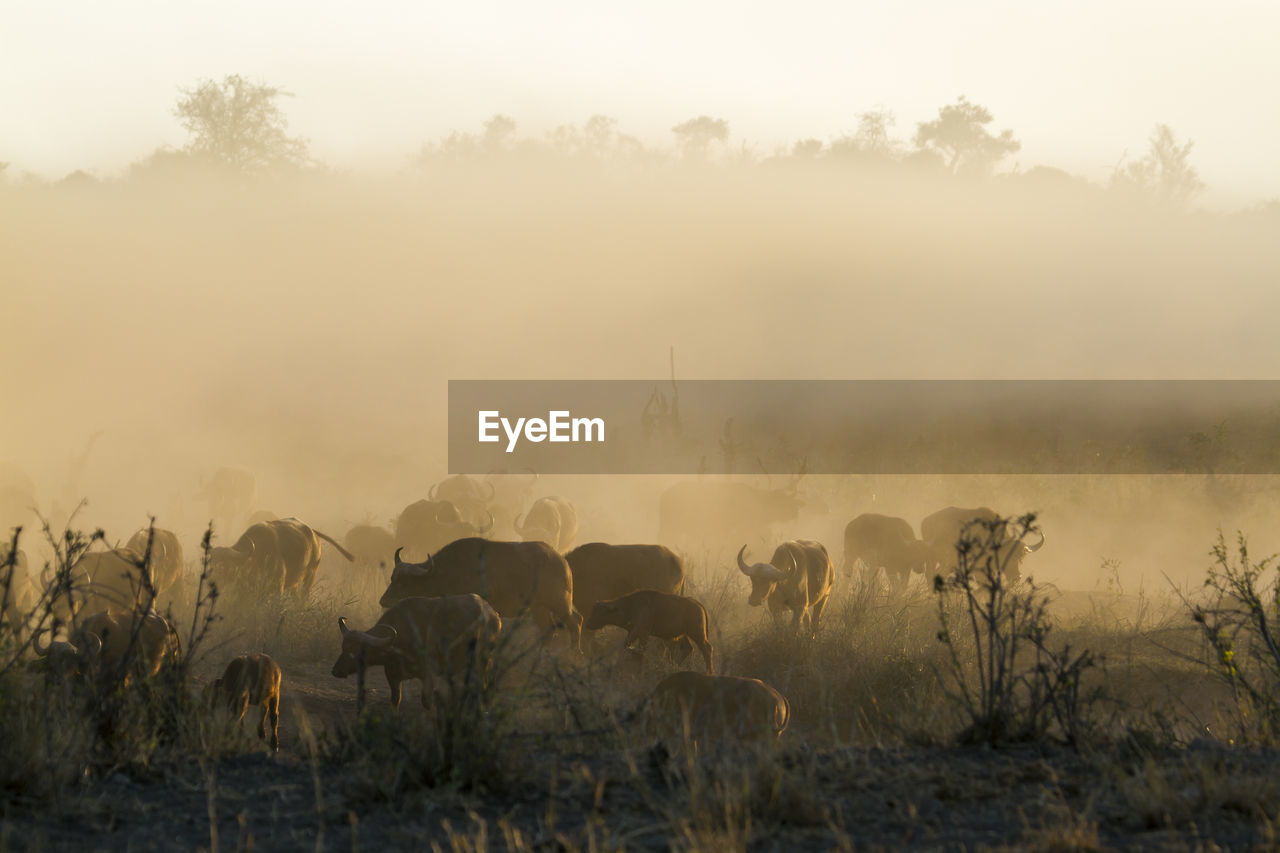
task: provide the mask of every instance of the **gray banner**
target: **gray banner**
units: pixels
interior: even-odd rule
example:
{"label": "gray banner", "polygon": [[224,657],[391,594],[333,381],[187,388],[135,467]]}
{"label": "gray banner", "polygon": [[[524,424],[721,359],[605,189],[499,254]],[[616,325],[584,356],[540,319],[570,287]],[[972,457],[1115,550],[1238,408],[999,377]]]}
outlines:
{"label": "gray banner", "polygon": [[947,381],[731,381],[548,380],[542,381],[451,380],[449,384],[449,467],[452,474],[524,470],[558,474],[843,474],[1280,474],[1280,381],[1226,380],[1150,381]]}

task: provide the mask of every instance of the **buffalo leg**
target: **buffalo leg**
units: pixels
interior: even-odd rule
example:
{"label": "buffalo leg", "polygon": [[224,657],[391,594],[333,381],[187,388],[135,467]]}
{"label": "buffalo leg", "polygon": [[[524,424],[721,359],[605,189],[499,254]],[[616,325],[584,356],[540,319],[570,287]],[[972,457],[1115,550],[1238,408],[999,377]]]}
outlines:
{"label": "buffalo leg", "polygon": [[698,647],[705,660],[706,668],[706,674],[714,674],[713,655],[713,648],[709,641],[703,640],[698,640]]}
{"label": "buffalo leg", "polygon": [[279,700],[278,695],[271,698],[264,712],[264,721],[269,723],[271,731],[270,746],[273,751],[278,751],[279,742],[278,735],[279,711]]}
{"label": "buffalo leg", "polygon": [[812,633],[816,636],[827,601],[826,597],[813,605],[810,617],[810,625]]}
{"label": "buffalo leg", "polygon": [[401,680],[401,674],[397,665],[389,663],[384,666],[385,673],[388,683],[390,699],[392,707],[398,710],[402,696]]}

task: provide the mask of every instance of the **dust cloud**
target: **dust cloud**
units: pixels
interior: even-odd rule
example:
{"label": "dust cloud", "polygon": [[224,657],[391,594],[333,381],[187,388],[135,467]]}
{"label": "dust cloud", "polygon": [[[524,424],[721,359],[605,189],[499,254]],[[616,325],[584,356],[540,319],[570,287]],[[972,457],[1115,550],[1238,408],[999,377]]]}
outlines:
{"label": "dust cloud", "polygon": [[[321,169],[252,181],[187,174],[0,186],[0,261],[4,290],[1,456],[8,480],[28,476],[39,511],[60,525],[81,497],[89,501],[75,522],[123,541],[151,515],[192,542],[210,519],[200,486],[221,466],[244,466],[258,478],[257,508],[301,518],[336,536],[360,520],[385,524],[444,476],[447,379],[617,378],[665,380],[672,346],[679,378],[1274,378],[1280,250],[1274,209],[1214,215],[1172,211],[1047,170],[971,179],[939,170],[840,165],[779,156],[763,162],[582,164],[513,154],[495,161],[431,160],[388,179]],[[793,482],[804,502],[798,518],[759,537],[819,536],[837,556],[844,523],[864,511],[918,519],[940,507],[989,505],[1005,513],[1040,511],[1049,544],[1027,570],[1064,586],[1089,587],[1108,574],[1111,559],[1129,585],[1198,576],[1217,528],[1252,532],[1259,552],[1280,547],[1269,523],[1280,503],[1273,477],[820,477]],[[530,495],[563,494],[580,508],[580,540],[654,541],[660,495],[675,478],[547,478]],[[792,481],[787,472],[748,471],[744,478],[768,489]]]}

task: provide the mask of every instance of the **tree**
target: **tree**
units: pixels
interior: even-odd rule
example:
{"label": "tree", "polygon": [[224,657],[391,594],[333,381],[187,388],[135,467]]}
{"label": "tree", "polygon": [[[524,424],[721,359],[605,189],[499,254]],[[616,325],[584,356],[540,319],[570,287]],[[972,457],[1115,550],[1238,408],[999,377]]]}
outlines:
{"label": "tree", "polygon": [[590,117],[580,128],[572,125],[561,125],[548,135],[553,150],[560,156],[604,162],[609,161],[628,161],[640,158],[645,152],[642,144],[636,138],[618,131],[617,120],[607,116],[597,114]]}
{"label": "tree", "polygon": [[425,165],[435,161],[463,162],[497,158],[512,154],[519,146],[515,134],[518,125],[513,118],[502,114],[495,114],[483,123],[481,134],[454,131],[435,144],[424,144],[417,158],[418,165]]}
{"label": "tree", "polygon": [[305,166],[309,161],[306,139],[287,136],[287,120],[278,103],[280,98],[292,95],[275,87],[253,83],[237,75],[231,75],[218,82],[207,80],[192,89],[184,89],[174,112],[192,137],[185,150],[192,156],[239,174],[252,174]]}
{"label": "tree", "polygon": [[1181,209],[1206,186],[1199,178],[1197,170],[1189,164],[1189,158],[1194,142],[1190,140],[1180,145],[1173,131],[1168,125],[1157,124],[1149,142],[1148,154],[1140,160],[1130,162],[1117,169],[1111,178],[1113,188],[1147,198],[1176,209]]}
{"label": "tree", "polygon": [[858,114],[858,129],[852,137],[847,135],[833,142],[831,149],[833,155],[840,157],[857,157],[874,160],[896,160],[900,153],[901,143],[890,136],[890,129],[895,123],[894,113],[881,106]]}
{"label": "tree", "polygon": [[712,142],[726,143],[730,127],[727,121],[703,115],[684,122],[671,128],[684,159],[691,162],[701,162],[706,160]]}
{"label": "tree", "polygon": [[998,162],[1007,156],[1020,150],[1021,146],[1010,130],[1004,130],[998,136],[991,133],[984,127],[994,119],[991,112],[984,107],[970,102],[962,95],[956,103],[940,108],[937,120],[919,123],[915,141],[917,149],[938,154],[948,170],[954,174],[963,173],[984,175],[990,173]]}

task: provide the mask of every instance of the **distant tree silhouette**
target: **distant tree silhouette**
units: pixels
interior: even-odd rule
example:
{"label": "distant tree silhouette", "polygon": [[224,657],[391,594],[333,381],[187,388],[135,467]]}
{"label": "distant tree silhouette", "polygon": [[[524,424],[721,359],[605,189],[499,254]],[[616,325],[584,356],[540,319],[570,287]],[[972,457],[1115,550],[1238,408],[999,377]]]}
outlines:
{"label": "distant tree silhouette", "polygon": [[276,87],[253,83],[238,75],[231,75],[218,82],[207,79],[191,89],[182,89],[175,113],[192,137],[185,150],[194,157],[239,174],[262,173],[283,168],[298,168],[309,162],[306,140],[287,135],[287,120],[278,103],[279,99],[292,95]]}
{"label": "distant tree silhouette", "polygon": [[529,143],[518,143],[516,136],[517,122],[510,117],[502,114],[495,114],[483,124],[481,134],[454,131],[436,144],[425,144],[417,158],[423,164],[439,159],[459,161],[468,161],[494,158],[509,154],[519,147],[523,147]]}
{"label": "distant tree silhouette", "polygon": [[997,135],[991,133],[984,127],[993,120],[992,114],[984,107],[970,102],[962,95],[955,103],[940,108],[937,120],[919,123],[915,141],[917,149],[934,153],[941,157],[945,167],[953,173],[989,174],[1001,159],[1020,150],[1021,144],[1013,136],[1012,131],[1006,130]]}
{"label": "distant tree silhouette", "polygon": [[876,160],[888,160],[897,159],[901,153],[901,143],[890,136],[890,129],[895,123],[894,113],[881,106],[859,114],[857,131],[851,136],[845,136],[832,142],[831,152],[834,157],[855,157]]}
{"label": "distant tree silhouette", "polygon": [[553,151],[561,156],[598,161],[628,161],[637,159],[644,154],[644,147],[636,138],[618,131],[616,119],[602,115],[592,115],[582,126],[564,125],[558,127],[547,136]]}
{"label": "distant tree silhouette", "polygon": [[728,140],[729,126],[726,120],[713,118],[705,114],[684,122],[673,127],[672,132],[675,136],[677,145],[684,160],[692,162],[701,162],[706,160],[711,144],[715,142],[724,143]]}
{"label": "distant tree silhouette", "polygon": [[1206,186],[1199,178],[1197,170],[1189,164],[1189,158],[1194,142],[1189,140],[1180,145],[1171,127],[1158,123],[1149,141],[1148,153],[1142,159],[1125,164],[1112,175],[1112,188],[1147,198],[1176,209],[1181,209]]}

